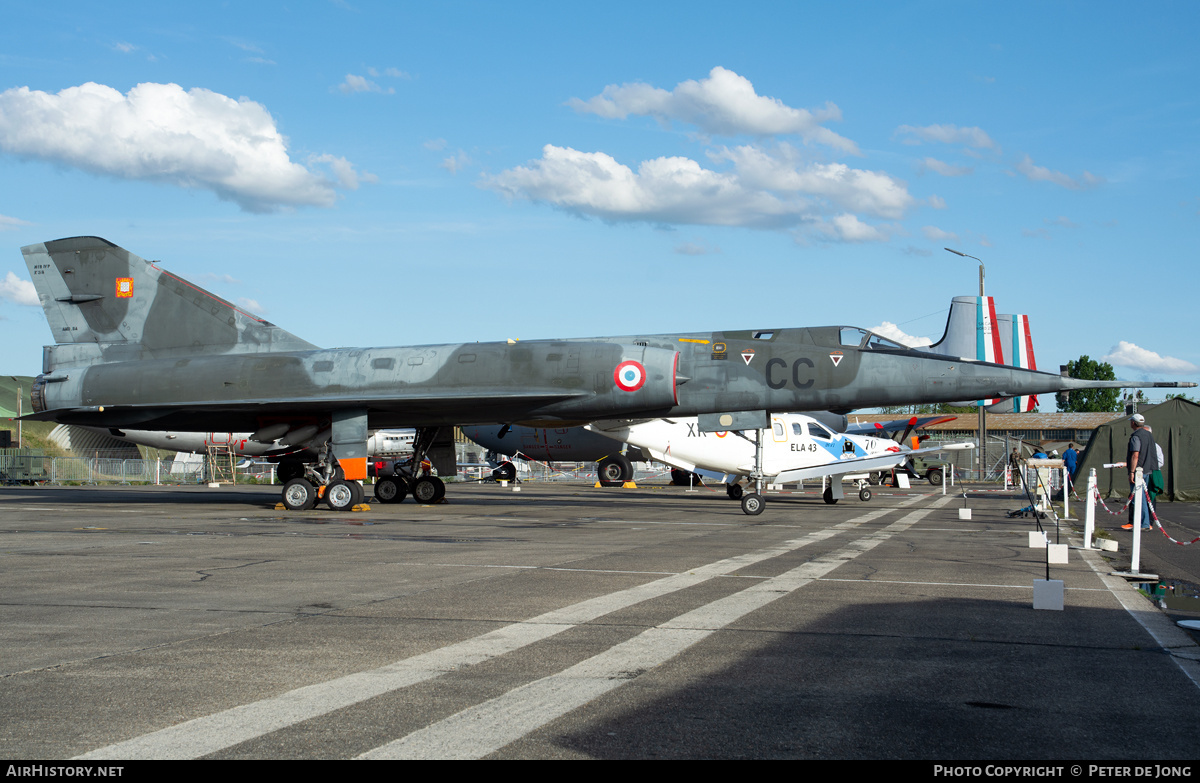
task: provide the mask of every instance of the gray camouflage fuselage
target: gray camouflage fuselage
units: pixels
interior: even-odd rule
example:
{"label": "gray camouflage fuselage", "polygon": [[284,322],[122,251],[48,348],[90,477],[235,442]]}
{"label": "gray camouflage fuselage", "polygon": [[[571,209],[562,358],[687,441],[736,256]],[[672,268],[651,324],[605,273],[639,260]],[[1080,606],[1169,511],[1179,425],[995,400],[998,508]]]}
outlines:
{"label": "gray camouflage fuselage", "polygon": [[1082,381],[1000,365],[954,359],[883,343],[866,331],[829,327],[401,347],[320,349],[100,238],[80,237],[25,247],[23,252],[58,345],[46,347],[43,371],[35,390],[37,418],[75,424],[151,429],[251,431],[275,421],[333,421],[335,444],[340,420],[354,419],[353,439],[359,430],[498,422],[582,422],[623,417],[662,417],[731,411],[839,411],[878,406],[1049,393],[1061,390],[1133,383]]}

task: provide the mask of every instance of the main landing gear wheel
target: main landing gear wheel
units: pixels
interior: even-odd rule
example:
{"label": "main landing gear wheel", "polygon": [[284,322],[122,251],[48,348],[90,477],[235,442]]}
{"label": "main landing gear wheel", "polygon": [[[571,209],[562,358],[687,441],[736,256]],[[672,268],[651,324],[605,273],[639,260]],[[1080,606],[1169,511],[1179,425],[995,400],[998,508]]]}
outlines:
{"label": "main landing gear wheel", "polygon": [[870,500],[872,496],[871,490],[865,485],[860,488],[859,495],[860,500],[865,502]]}
{"label": "main landing gear wheel", "polygon": [[408,491],[406,483],[402,480],[398,478],[385,477],[377,480],[374,489],[374,493],[377,500],[382,503],[399,503],[404,499]]}
{"label": "main landing gear wheel", "polygon": [[317,488],[305,478],[295,478],[287,482],[282,491],[282,503],[288,510],[297,511],[310,509],[317,503]]}
{"label": "main landing gear wheel", "polygon": [[495,481],[515,481],[517,474],[517,470],[515,465],[510,462],[506,462],[493,470],[492,477]]}
{"label": "main landing gear wheel", "polygon": [[417,479],[412,486],[412,493],[414,500],[419,503],[426,504],[434,503],[442,499],[445,494],[445,485],[438,477],[426,476]]}
{"label": "main landing gear wheel", "polygon": [[824,491],[823,495],[823,499],[825,503],[830,504],[836,504],[838,501],[838,499],[833,497],[832,487],[827,487]]}
{"label": "main landing gear wheel", "polygon": [[743,487],[739,484],[729,484],[727,487],[727,494],[729,498],[736,501],[742,499],[744,492]]}
{"label": "main landing gear wheel", "polygon": [[741,507],[744,513],[748,515],[760,515],[765,507],[765,501],[763,497],[756,493],[750,493],[741,497]]}
{"label": "main landing gear wheel", "polygon": [[598,479],[602,487],[612,487],[619,486],[624,482],[632,480],[633,474],[632,463],[623,455],[618,454],[605,458],[598,462],[597,471]]}
{"label": "main landing gear wheel", "polygon": [[354,486],[356,482],[351,482],[344,480],[338,480],[330,483],[325,487],[324,499],[331,510],[338,511],[348,511],[358,502],[361,491],[355,492]]}

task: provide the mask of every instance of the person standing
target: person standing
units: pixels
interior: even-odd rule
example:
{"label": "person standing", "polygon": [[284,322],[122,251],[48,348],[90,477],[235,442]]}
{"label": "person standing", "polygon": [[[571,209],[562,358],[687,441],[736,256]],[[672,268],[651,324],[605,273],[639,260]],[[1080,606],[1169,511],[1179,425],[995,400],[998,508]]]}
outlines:
{"label": "person standing", "polygon": [[[1132,432],[1127,451],[1127,463],[1131,485],[1135,485],[1137,468],[1142,468],[1144,481],[1143,492],[1144,509],[1141,524],[1143,530],[1150,529],[1150,499],[1146,489],[1149,484],[1150,476],[1158,467],[1156,444],[1152,435],[1145,426],[1145,418],[1140,414],[1134,414],[1129,420]],[[1129,503],[1129,527],[1132,527],[1136,498]]]}
{"label": "person standing", "polygon": [[1067,471],[1068,489],[1073,490],[1074,481],[1078,463],[1078,453],[1074,447],[1073,443],[1069,443],[1067,448],[1063,454],[1064,465]]}
{"label": "person standing", "polygon": [[[1157,460],[1157,466],[1152,472],[1147,480],[1147,488],[1152,502],[1156,504],[1158,495],[1164,491],[1165,486],[1162,475],[1162,471],[1165,466],[1165,457],[1161,445],[1155,441],[1155,448]],[[1152,428],[1148,423],[1144,428],[1145,432],[1152,434]]]}

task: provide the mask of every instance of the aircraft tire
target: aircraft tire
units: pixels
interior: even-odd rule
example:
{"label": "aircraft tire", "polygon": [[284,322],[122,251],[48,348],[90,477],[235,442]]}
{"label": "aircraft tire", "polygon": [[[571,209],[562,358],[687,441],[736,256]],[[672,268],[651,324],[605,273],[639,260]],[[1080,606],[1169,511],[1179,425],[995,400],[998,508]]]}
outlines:
{"label": "aircraft tire", "polygon": [[832,505],[837,503],[838,499],[833,497],[832,488],[827,486],[823,494],[823,499],[825,503]]}
{"label": "aircraft tire", "polygon": [[350,483],[343,479],[334,481],[326,486],[324,494],[325,502],[332,511],[349,511],[355,504],[355,493]]}
{"label": "aircraft tire", "polygon": [[927,472],[926,477],[929,483],[934,486],[941,486],[943,479],[941,471],[936,469],[931,469]]}
{"label": "aircraft tire", "polygon": [[414,481],[412,485],[411,491],[414,501],[423,504],[428,504],[436,502],[442,496],[444,496],[444,484],[440,496],[437,484],[441,482],[433,477],[422,477]]}
{"label": "aircraft tire", "polygon": [[407,485],[401,480],[397,478],[386,477],[377,480],[375,484],[374,491],[375,497],[379,502],[388,504],[401,502],[407,494]]}
{"label": "aircraft tire", "polygon": [[676,486],[688,486],[688,472],[674,467],[671,471],[672,484]]}
{"label": "aircraft tire", "polygon": [[860,501],[866,502],[870,500],[872,496],[871,490],[867,486],[860,487],[859,496]]}
{"label": "aircraft tire", "polygon": [[317,488],[305,478],[294,478],[286,483],[282,491],[282,503],[289,511],[298,511],[312,509],[317,501]]}
{"label": "aircraft tire", "polygon": [[602,487],[614,487],[632,479],[633,475],[632,463],[623,455],[618,454],[603,458],[597,465],[597,476]]}
{"label": "aircraft tire", "polygon": [[745,491],[741,485],[736,483],[727,485],[727,494],[730,499],[737,501],[742,499]]}
{"label": "aircraft tire", "polygon": [[750,493],[742,496],[741,501],[741,507],[744,513],[752,516],[761,514],[765,507],[765,501],[763,497],[756,493]]}
{"label": "aircraft tire", "polygon": [[438,477],[429,477],[434,482],[436,490],[435,497],[433,502],[438,502],[445,498],[447,488],[445,482]]}
{"label": "aircraft tire", "polygon": [[493,470],[492,474],[492,478],[497,481],[512,481],[516,479],[517,473],[516,466],[510,462],[506,462]]}

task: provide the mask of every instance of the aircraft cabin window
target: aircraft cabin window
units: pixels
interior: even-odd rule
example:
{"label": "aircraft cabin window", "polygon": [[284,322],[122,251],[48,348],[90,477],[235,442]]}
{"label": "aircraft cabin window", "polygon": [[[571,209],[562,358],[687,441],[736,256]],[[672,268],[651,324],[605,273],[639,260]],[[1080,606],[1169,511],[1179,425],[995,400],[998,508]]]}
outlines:
{"label": "aircraft cabin window", "polygon": [[773,427],[775,435],[781,437],[785,434],[785,430],[781,422],[774,422]]}
{"label": "aircraft cabin window", "polygon": [[793,422],[792,425],[793,434],[800,436],[804,436],[803,425],[797,422]]}
{"label": "aircraft cabin window", "polygon": [[868,334],[865,330],[852,327],[843,327],[840,332],[840,341],[843,346],[859,346]]}
{"label": "aircraft cabin window", "polygon": [[758,331],[753,334],[754,339],[765,340],[771,340],[775,332],[771,331]]}
{"label": "aircraft cabin window", "polygon": [[825,440],[832,440],[833,436],[832,433],[819,424],[811,421],[808,425],[810,435],[813,437]]}

